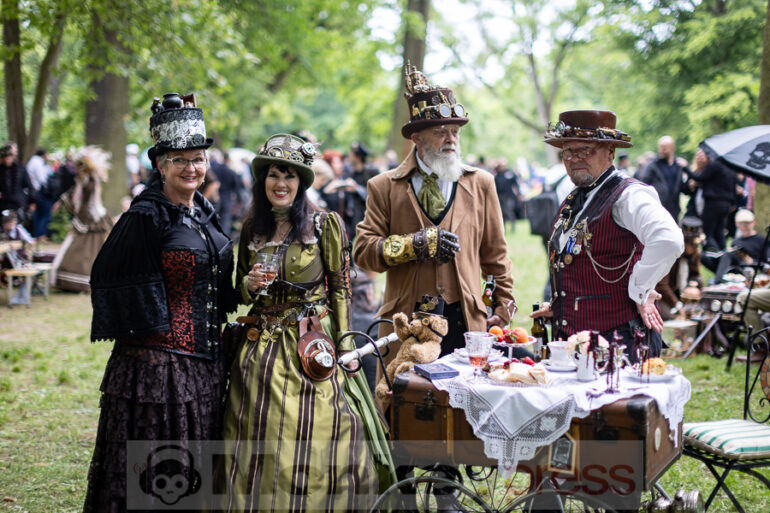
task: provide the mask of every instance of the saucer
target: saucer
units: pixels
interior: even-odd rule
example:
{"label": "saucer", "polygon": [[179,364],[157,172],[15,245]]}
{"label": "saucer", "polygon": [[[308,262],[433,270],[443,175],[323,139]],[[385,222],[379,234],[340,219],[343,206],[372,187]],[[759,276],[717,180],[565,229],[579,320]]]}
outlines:
{"label": "saucer", "polygon": [[646,374],[640,375],[635,371],[627,367],[623,369],[627,376],[642,383],[658,383],[671,381],[677,376],[682,375],[682,370],[679,368],[672,365],[667,365],[665,373],[661,375],[655,374]]}
{"label": "saucer", "polygon": [[573,363],[569,363],[564,365],[557,364],[549,360],[544,360],[541,362],[549,371],[560,372],[573,372],[577,370],[577,365]]}

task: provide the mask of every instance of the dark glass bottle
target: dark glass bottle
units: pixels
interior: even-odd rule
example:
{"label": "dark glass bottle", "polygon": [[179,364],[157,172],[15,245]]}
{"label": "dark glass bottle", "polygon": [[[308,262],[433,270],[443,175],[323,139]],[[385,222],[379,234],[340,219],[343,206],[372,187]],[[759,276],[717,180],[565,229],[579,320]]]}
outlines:
{"label": "dark glass bottle", "polygon": [[[544,317],[538,317],[533,320],[533,325],[530,332],[536,341],[532,350],[537,361],[546,358],[547,345],[549,337]],[[533,305],[533,312],[539,310],[540,306],[538,302]]]}
{"label": "dark glass bottle", "polygon": [[494,275],[489,274],[491,275],[487,275],[486,282],[484,288],[482,299],[485,305],[489,308],[494,309],[494,305],[493,294],[495,290],[496,286]]}

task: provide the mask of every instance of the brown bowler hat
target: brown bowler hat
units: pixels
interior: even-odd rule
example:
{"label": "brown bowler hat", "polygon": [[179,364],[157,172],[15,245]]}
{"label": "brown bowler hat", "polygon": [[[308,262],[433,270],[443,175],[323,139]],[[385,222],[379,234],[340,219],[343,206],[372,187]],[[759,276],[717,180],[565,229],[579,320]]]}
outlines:
{"label": "brown bowler hat", "polygon": [[453,91],[447,88],[431,85],[425,75],[407,61],[404,71],[406,87],[405,96],[407,100],[410,117],[410,121],[403,125],[402,130],[403,137],[410,138],[411,134],[429,127],[452,124],[463,125],[467,123],[469,119],[463,105],[456,102]]}
{"label": "brown bowler hat", "polygon": [[632,147],[629,135],[615,128],[616,124],[616,114],[610,111],[592,110],[563,111],[559,116],[559,120],[556,124],[550,123],[545,134],[545,142],[553,146],[562,147],[564,142],[571,141],[585,141],[606,142],[621,148]]}

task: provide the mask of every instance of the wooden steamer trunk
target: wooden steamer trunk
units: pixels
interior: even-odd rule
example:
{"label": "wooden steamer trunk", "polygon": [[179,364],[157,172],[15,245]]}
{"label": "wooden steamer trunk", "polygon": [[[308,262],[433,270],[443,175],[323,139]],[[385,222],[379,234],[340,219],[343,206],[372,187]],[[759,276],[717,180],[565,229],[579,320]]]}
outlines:
{"label": "wooden steamer trunk", "polygon": [[[642,489],[649,490],[653,484],[680,456],[682,448],[681,423],[676,436],[676,443],[667,421],[660,412],[654,399],[639,394],[633,398],[620,400],[594,411],[587,417],[573,420],[568,436],[574,443],[573,470],[553,473],[565,489],[591,493],[608,485],[610,475],[620,476],[620,483],[629,483],[628,489],[622,491],[625,507],[637,507]],[[435,388],[430,381],[412,372],[397,375],[393,384],[393,397],[390,413],[391,435],[394,441],[394,455],[397,465],[412,465],[423,466],[438,462],[453,465],[497,466],[497,462],[485,457],[482,442],[475,437],[463,411],[450,407],[448,394]],[[532,474],[533,469],[553,471],[549,458],[553,455],[551,447],[542,447],[533,461],[519,463],[519,468]]]}
{"label": "wooden steamer trunk", "polygon": [[430,465],[436,462],[453,465],[464,464],[486,466],[496,466],[497,462],[484,456],[483,443],[475,437],[462,409],[454,409],[450,406],[448,393],[435,388],[430,381],[413,372],[408,372],[396,376],[393,382],[393,395],[390,412],[391,436],[394,442],[394,459],[397,465]]}
{"label": "wooden steamer trunk", "polygon": [[571,430],[581,442],[588,442],[591,451],[581,450],[579,454],[581,467],[591,464],[598,464],[608,467],[631,463],[641,469],[642,482],[644,490],[649,490],[652,485],[681,454],[682,448],[681,422],[675,438],[673,433],[669,428],[668,422],[660,412],[654,399],[648,396],[639,395],[631,398],[617,401],[594,411],[586,418],[573,420]]}

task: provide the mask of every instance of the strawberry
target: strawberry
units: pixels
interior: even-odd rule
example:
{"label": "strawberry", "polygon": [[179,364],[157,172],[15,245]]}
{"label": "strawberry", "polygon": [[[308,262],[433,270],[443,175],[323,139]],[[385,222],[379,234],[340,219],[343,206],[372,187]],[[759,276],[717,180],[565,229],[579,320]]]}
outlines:
{"label": "strawberry", "polygon": [[533,359],[531,357],[527,356],[522,359],[521,362],[526,364],[528,365],[532,365],[532,367],[535,363]]}

